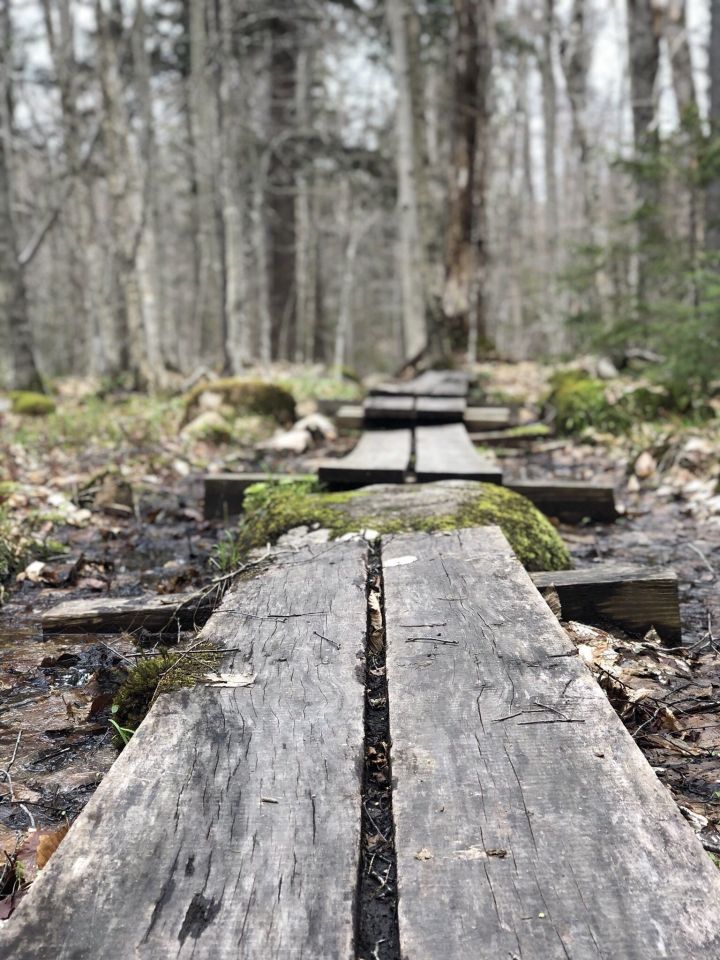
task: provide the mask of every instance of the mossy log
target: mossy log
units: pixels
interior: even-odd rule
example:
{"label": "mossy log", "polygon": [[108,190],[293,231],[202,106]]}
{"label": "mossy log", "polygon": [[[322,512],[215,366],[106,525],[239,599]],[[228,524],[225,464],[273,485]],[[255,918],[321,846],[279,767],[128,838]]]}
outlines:
{"label": "mossy log", "polygon": [[237,531],[241,549],[263,546],[296,526],[326,527],[334,538],[352,531],[371,529],[383,534],[409,532],[430,532],[496,524],[502,529],[522,563],[530,570],[561,570],[570,567],[570,558],[564,543],[551,523],[524,497],[496,485],[458,480],[417,485],[374,485],[350,492],[322,493],[315,482],[308,481],[278,485],[262,484],[249,488],[245,496],[245,513]]}
{"label": "mossy log", "polygon": [[239,378],[225,378],[196,385],[187,396],[183,423],[188,423],[200,410],[200,396],[206,393],[221,397],[223,405],[232,407],[236,414],[266,416],[287,427],[295,421],[295,401],[293,395],[287,390],[279,385],[258,380]]}

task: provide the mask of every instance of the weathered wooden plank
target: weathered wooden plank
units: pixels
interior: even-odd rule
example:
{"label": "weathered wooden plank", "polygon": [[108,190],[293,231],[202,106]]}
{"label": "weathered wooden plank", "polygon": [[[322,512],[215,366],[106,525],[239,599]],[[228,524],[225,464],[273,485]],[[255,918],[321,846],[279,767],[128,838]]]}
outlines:
{"label": "weathered wooden plank", "polygon": [[364,410],[362,406],[356,405],[348,405],[340,407],[334,418],[335,423],[338,429],[355,430],[363,428],[365,421]]}
{"label": "weathered wooden plank", "polygon": [[412,447],[412,434],[410,430],[369,430],[364,433],[351,453],[341,459],[334,461],[325,461],[320,467],[318,473],[320,481],[330,484],[347,484],[359,486],[379,482],[398,483],[404,482],[410,459]]}
{"label": "weathered wooden plank", "polygon": [[679,643],[682,638],[677,575],[673,570],[659,567],[636,567],[611,564],[602,564],[585,569],[556,572],[541,572],[530,575],[538,590],[554,588],[560,601],[563,619],[598,625],[614,624],[631,633],[644,634],[653,626],[660,637],[668,642]]}
{"label": "weathered wooden plank", "polygon": [[580,522],[584,519],[611,522],[617,519],[617,513],[613,486],[590,483],[562,481],[543,481],[508,481],[506,486],[528,498],[544,513],[570,523]]}
{"label": "weathered wooden plank", "polygon": [[513,413],[510,407],[468,407],[464,417],[465,426],[470,433],[474,432],[503,429],[513,425]]}
{"label": "weathered wooden plank", "polygon": [[418,397],[415,405],[417,422],[421,424],[462,422],[466,411],[466,399],[459,397]]}
{"label": "weathered wooden plank", "polygon": [[396,829],[400,933],[403,960],[459,960],[471,957],[534,960],[645,960],[720,957],[720,875],[599,688],[496,527],[440,535],[387,538],[383,545],[394,813]]}
{"label": "weathered wooden plank", "polygon": [[403,424],[412,424],[416,421],[415,398],[411,396],[370,396],[365,401],[364,408],[365,422],[372,425],[383,423],[398,425]]}
{"label": "weathered wooden plank", "polygon": [[396,395],[451,397],[464,397],[468,394],[470,378],[468,374],[458,371],[428,371],[409,381],[382,383],[372,389],[371,393],[375,395]]}
{"label": "weathered wooden plank", "polygon": [[162,631],[171,625],[187,628],[204,623],[215,602],[214,594],[187,594],[147,595],[117,598],[107,597],[66,601],[51,608],[42,614],[41,621],[43,633],[116,633],[143,628],[150,631]]}
{"label": "weathered wooden plank", "polygon": [[204,519],[222,519],[239,515],[243,510],[244,495],[248,487],[256,483],[278,481],[285,479],[311,479],[312,475],[302,474],[291,475],[263,473],[225,473],[221,474],[209,474],[204,477]]}
{"label": "weathered wooden plank", "polygon": [[517,433],[510,430],[490,430],[470,433],[470,440],[477,445],[492,447],[519,448],[527,447],[540,441],[547,441],[548,435],[528,433]]}
{"label": "weathered wooden plank", "polygon": [[348,543],[303,550],[287,563],[233,589],[202,634],[232,650],[223,669],[226,686],[195,688],[160,698],[0,936],[0,954],[19,960],[79,960],[99,958],[158,960],[208,957],[237,960],[354,957],[354,915],[360,843],[364,676],[360,668],[366,629],[366,549],[358,543]]}
{"label": "weathered wooden plank", "polygon": [[496,483],[502,483],[502,472],[496,464],[480,456],[473,446],[463,424],[451,424],[443,426],[418,427],[415,432],[415,472],[419,482],[449,479],[460,479],[479,480]]}

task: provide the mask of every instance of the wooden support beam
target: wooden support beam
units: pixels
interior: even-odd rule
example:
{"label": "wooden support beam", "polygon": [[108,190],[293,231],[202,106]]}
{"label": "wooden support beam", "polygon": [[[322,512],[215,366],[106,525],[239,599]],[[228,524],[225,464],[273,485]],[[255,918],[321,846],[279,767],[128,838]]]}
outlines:
{"label": "wooden support beam", "polygon": [[334,418],[334,422],[338,429],[353,430],[360,430],[364,427],[365,421],[365,416],[363,407],[358,405],[346,405],[339,408]]}
{"label": "wooden support beam", "polygon": [[221,474],[209,474],[204,477],[204,519],[223,519],[239,515],[243,510],[244,495],[248,487],[256,483],[289,480],[312,479],[312,475],[302,474],[293,475],[261,473],[225,473]]}
{"label": "wooden support beam", "polygon": [[473,446],[463,424],[450,424],[444,426],[418,427],[415,432],[415,472],[418,482],[424,482],[451,479],[463,479],[502,483],[502,472],[496,464],[480,456]]}
{"label": "wooden support beam", "polygon": [[160,632],[170,627],[190,628],[196,625],[202,625],[210,614],[215,601],[215,595],[191,594],[150,595],[116,598],[107,597],[66,601],[51,608],[42,614],[41,621],[44,634],[61,633],[118,633],[143,628],[151,632]]}
{"label": "wooden support beam", "polygon": [[364,409],[365,424],[379,426],[383,424],[396,426],[414,424],[416,420],[415,403],[415,398],[410,396],[369,396],[365,402]]}
{"label": "wooden support beam", "polygon": [[400,939],[403,960],[464,960],[470,958],[541,960],[654,960],[720,956],[720,875],[665,787],[661,784],[497,528],[481,528],[434,536],[408,535],[383,539],[383,559]]}
{"label": "wooden support beam", "polygon": [[459,371],[428,371],[411,380],[403,382],[388,382],[380,384],[369,392],[374,395],[387,395],[398,396],[402,395],[419,396],[452,397],[466,397],[469,389],[470,376]]}
{"label": "wooden support beam", "polygon": [[531,500],[543,513],[569,523],[576,523],[586,519],[604,522],[611,522],[617,519],[618,514],[615,503],[613,486],[590,483],[563,481],[543,481],[508,481],[505,486]]}
{"label": "wooden support beam", "polygon": [[415,404],[417,423],[422,424],[440,424],[462,422],[466,412],[466,402],[464,398],[418,397]]}
{"label": "wooden support beam", "polygon": [[229,650],[216,686],[201,686],[161,696],[0,935],[0,954],[18,960],[77,960],[81,958],[188,960],[201,957],[238,960],[353,957],[360,843],[364,729],[364,684],[358,676],[366,635],[366,547],[356,542],[302,549],[288,561],[233,589],[201,635]]}
{"label": "wooden support beam", "polygon": [[536,442],[549,440],[548,434],[521,433],[505,430],[489,430],[491,431],[474,432],[470,433],[470,438],[474,444],[491,447],[524,448]]}
{"label": "wooden support beam", "polygon": [[467,430],[471,433],[482,431],[491,431],[506,428],[513,425],[513,414],[510,407],[468,407],[465,414],[464,421]]}
{"label": "wooden support beam", "polygon": [[637,567],[609,564],[604,564],[584,569],[556,572],[541,572],[530,575],[539,591],[555,588],[560,601],[563,619],[598,625],[610,624],[618,626],[629,633],[643,635],[653,626],[663,641],[680,644],[682,638],[677,575],[673,570],[657,567]]}
{"label": "wooden support beam", "polygon": [[412,448],[412,432],[408,430],[375,430],[365,432],[352,452],[344,458],[332,461],[328,460],[321,465],[318,472],[320,481],[332,485],[361,486],[374,483],[403,483],[409,467]]}

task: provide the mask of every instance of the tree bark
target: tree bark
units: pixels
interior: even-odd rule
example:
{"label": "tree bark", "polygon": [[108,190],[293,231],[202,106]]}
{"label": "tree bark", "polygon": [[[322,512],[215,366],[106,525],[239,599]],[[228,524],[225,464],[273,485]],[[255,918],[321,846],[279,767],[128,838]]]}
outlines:
{"label": "tree bark", "polygon": [[678,113],[681,122],[697,117],[698,112],[697,97],[692,65],[691,53],[688,39],[685,0],[667,0],[663,28],[663,34],[666,40],[672,73],[672,79]]}
{"label": "tree bark", "polygon": [[18,389],[41,390],[42,386],[35,359],[32,331],[28,309],[23,272],[18,259],[18,246],[13,212],[12,171],[12,108],[13,98],[11,86],[12,28],[9,0],[0,0],[0,325],[8,334],[11,360],[11,384]]}
{"label": "tree bark", "polygon": [[416,117],[413,104],[413,90],[408,37],[410,11],[407,5],[413,0],[388,0],[386,8],[392,44],[395,76],[397,86],[396,155],[398,185],[399,263],[402,294],[403,329],[404,338],[403,351],[406,361],[418,356],[426,349],[428,337],[424,283],[426,273],[420,222],[415,124]]}
{"label": "tree bark", "polygon": [[[709,107],[710,137],[720,138],[720,0],[711,0],[711,29],[709,55],[709,70],[710,76]],[[706,190],[705,203],[705,241],[706,249],[715,254],[720,253],[720,173],[712,176]]]}
{"label": "tree bark", "polygon": [[554,63],[555,8],[553,0],[544,0],[542,35],[542,51],[540,57],[540,68],[542,92],[544,140],[545,218],[545,235],[551,273],[556,270],[557,239],[559,226],[558,213],[557,162],[557,93]]}

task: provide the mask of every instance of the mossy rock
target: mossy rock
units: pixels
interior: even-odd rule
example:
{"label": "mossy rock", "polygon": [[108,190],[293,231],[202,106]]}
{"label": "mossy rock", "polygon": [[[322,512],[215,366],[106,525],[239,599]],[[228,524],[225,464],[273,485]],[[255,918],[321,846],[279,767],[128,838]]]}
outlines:
{"label": "mossy rock", "polygon": [[206,393],[220,397],[224,406],[231,407],[236,415],[257,415],[270,417],[280,424],[286,426],[292,424],[295,419],[295,401],[293,395],[282,386],[257,380],[238,378],[225,378],[206,383],[198,384],[187,396],[184,420],[185,424],[199,413],[199,401],[201,396]]}
{"label": "mossy rock", "polygon": [[29,391],[15,391],[10,394],[12,405],[12,412],[17,414],[31,416],[45,416],[55,412],[55,403],[52,398],[43,394]]}
{"label": "mossy rock", "polygon": [[551,391],[547,400],[555,412],[555,422],[558,432],[565,434],[578,434],[590,427],[603,432],[614,433],[625,433],[637,424],[655,420],[671,405],[666,390],[645,385],[630,385],[626,388],[594,378],[581,370],[567,370],[555,373],[551,379]]}
{"label": "mossy rock", "polygon": [[421,531],[429,532],[488,525],[499,525],[522,563],[531,571],[568,569],[571,559],[562,540],[550,522],[523,496],[495,485],[464,481],[447,481],[418,485],[375,485],[355,491],[339,493],[322,493],[314,480],[253,485],[245,493],[245,513],[236,534],[241,552],[273,542],[290,529],[300,526],[317,526],[329,529],[333,538],[354,530],[373,529],[382,534]]}
{"label": "mossy rock", "polygon": [[131,668],[126,678],[116,693],[113,702],[113,717],[121,727],[135,731],[146,715],[152,704],[160,694],[187,687],[195,686],[203,680],[206,673],[217,671],[223,654],[209,643],[194,648],[191,654],[185,655],[181,652],[171,652],[141,660]]}

